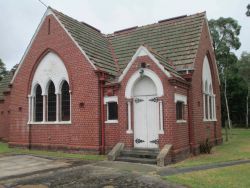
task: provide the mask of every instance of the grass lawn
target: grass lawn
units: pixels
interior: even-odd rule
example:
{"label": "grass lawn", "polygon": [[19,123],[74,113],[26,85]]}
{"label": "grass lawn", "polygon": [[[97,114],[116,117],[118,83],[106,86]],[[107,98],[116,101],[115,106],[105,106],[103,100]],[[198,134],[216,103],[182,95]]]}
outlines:
{"label": "grass lawn", "polygon": [[192,157],[181,162],[173,165],[171,166],[176,167],[184,167],[195,166],[199,165],[206,164],[216,163],[229,161],[243,159],[250,159],[250,129],[233,129],[230,136],[229,137],[229,141],[225,143],[225,138],[223,144],[219,146],[214,147],[212,150],[212,154],[206,154]]}
{"label": "grass lawn", "polygon": [[[194,188],[226,188],[230,187],[234,188],[239,187],[246,188],[250,187],[250,163],[245,164],[227,167],[222,168],[199,171],[188,173],[169,176],[164,177],[166,180]],[[187,167],[207,164],[223,162],[242,159],[250,159],[250,130],[242,129],[233,129],[229,138],[229,142],[224,142],[222,145],[214,147],[212,151],[212,154],[202,155],[190,158],[180,163],[173,165],[175,167]]]}
{"label": "grass lawn", "polygon": [[250,187],[250,164],[245,164],[243,165],[239,165],[228,167],[216,169],[212,169],[203,171],[198,171],[190,173],[185,174],[181,174],[172,176],[164,177],[166,180],[180,184],[190,187],[195,188],[246,188]]}
{"label": "grass lawn", "polygon": [[81,159],[86,160],[105,160],[106,158],[106,156],[102,155],[89,155],[79,154],[67,153],[60,151],[54,151],[36,150],[32,150],[16,148],[10,148],[9,149],[8,144],[0,142],[0,155],[9,154],[30,154],[40,156],[54,157],[61,158]]}

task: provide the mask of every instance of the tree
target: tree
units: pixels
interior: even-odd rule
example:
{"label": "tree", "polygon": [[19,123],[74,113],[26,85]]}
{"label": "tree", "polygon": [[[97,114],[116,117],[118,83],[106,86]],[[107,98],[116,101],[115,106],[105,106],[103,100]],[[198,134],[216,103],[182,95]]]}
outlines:
{"label": "tree", "polygon": [[242,54],[238,65],[240,73],[242,77],[245,81],[247,85],[247,89],[246,102],[246,126],[248,129],[248,122],[249,110],[248,112],[249,108],[248,103],[249,103],[250,87],[250,53],[244,52]]}
{"label": "tree", "polygon": [[[226,111],[228,122],[229,127],[231,128],[231,124],[230,111],[228,103],[227,88],[227,84],[229,73],[228,69],[229,69],[231,65],[235,64],[237,62],[237,58],[234,53],[231,52],[232,49],[237,50],[241,45],[239,38],[240,31],[241,27],[238,23],[237,21],[232,18],[226,18],[220,17],[219,19],[215,20],[213,19],[209,21],[209,24],[210,30],[213,40],[214,49],[218,66],[221,83],[223,87],[222,86],[221,94],[225,96],[223,101],[226,108]],[[224,108],[221,109],[224,111]],[[224,114],[223,111],[222,114]]]}
{"label": "tree", "polygon": [[1,59],[0,60],[0,80],[6,75],[7,71],[5,65]]}
{"label": "tree", "polygon": [[249,5],[248,3],[247,8],[246,16],[250,16],[250,3]]}

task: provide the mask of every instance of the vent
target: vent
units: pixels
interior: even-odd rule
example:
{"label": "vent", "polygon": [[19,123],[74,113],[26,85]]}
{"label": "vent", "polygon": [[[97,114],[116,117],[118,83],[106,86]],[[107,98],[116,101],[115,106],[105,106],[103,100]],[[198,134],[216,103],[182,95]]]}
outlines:
{"label": "vent", "polygon": [[135,27],[131,27],[126,29],[115,31],[114,34],[119,34],[124,32],[128,32],[134,30],[138,28],[138,26],[133,26]]}
{"label": "vent", "polygon": [[183,18],[188,16],[186,15],[181,15],[183,16],[174,17],[162,20],[158,21],[158,23],[161,23],[169,21],[178,19]]}
{"label": "vent", "polygon": [[92,29],[93,29],[98,32],[100,33],[102,32],[98,29],[86,23],[81,21],[81,23]]}

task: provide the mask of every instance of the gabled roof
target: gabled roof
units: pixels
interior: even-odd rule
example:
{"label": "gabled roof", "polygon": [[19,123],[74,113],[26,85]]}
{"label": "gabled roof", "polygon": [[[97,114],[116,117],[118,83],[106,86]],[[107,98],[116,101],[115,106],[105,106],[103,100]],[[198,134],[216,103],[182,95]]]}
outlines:
{"label": "gabled roof", "polygon": [[13,76],[13,72],[11,71],[9,72],[4,76],[0,82],[0,100],[4,100],[4,92],[6,92],[10,91],[9,85],[11,80]]}
{"label": "gabled roof", "polygon": [[[100,69],[105,71],[113,75],[116,75],[119,68],[122,72],[126,67],[136,50],[142,45],[149,46],[153,49],[154,55],[160,59],[164,66],[171,68],[172,64],[176,67],[171,69],[181,70],[193,69],[193,63],[194,63],[198,47],[202,28],[205,18],[205,12],[196,14],[189,16],[182,16],[170,19],[160,21],[156,23],[140,27],[135,27],[115,32],[112,34],[106,35],[102,34],[99,30],[85,23],[80,22],[53,9],[52,10],[67,30],[94,64],[96,66]],[[117,67],[116,63],[118,63],[118,67]]]}
{"label": "gabled roof", "polygon": [[159,54],[165,58],[170,61],[176,66],[177,70],[188,69],[192,69],[195,59],[200,39],[201,32],[203,23],[205,19],[205,13],[200,13],[189,16],[183,16],[171,19],[161,21],[157,23],[140,27],[135,27],[130,30],[126,30],[122,32],[116,32],[108,37],[111,41],[121,69],[122,71],[126,66],[133,53],[142,43],[148,45],[152,48]]}
{"label": "gabled roof", "polygon": [[[203,24],[206,19],[205,12],[196,14],[189,16],[182,16],[160,21],[157,23],[139,27],[135,27],[118,31],[108,35],[103,34],[97,29],[83,22],[78,21],[50,7],[49,6],[46,12],[21,60],[19,68],[22,64],[40,27],[46,16],[52,14],[60,23],[70,37],[88,60],[95,70],[98,69],[106,72],[117,77],[124,71],[136,51],[141,45],[148,46],[150,51],[165,68],[178,76],[178,71],[193,69],[196,55],[198,48]],[[18,68],[11,82],[13,82],[18,71]]]}
{"label": "gabled roof", "polygon": [[114,75],[116,75],[117,71],[117,68],[114,62],[111,51],[111,47],[108,38],[103,35],[99,30],[83,22],[80,22],[64,14],[53,9],[52,10],[57,17],[70,34],[79,45],[89,58],[98,68]]}

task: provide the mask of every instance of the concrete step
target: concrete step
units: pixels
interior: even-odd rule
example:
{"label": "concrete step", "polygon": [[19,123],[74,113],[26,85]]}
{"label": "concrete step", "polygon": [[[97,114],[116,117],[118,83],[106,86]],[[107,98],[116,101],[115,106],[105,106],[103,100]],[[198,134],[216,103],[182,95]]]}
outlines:
{"label": "concrete step", "polygon": [[121,152],[121,156],[128,157],[142,158],[155,159],[156,159],[157,155],[158,155],[159,151],[153,150],[141,150],[135,149],[137,150],[125,150]]}
{"label": "concrete step", "polygon": [[148,164],[152,164],[156,165],[156,159],[143,158],[131,157],[127,157],[121,156],[116,159],[118,161],[122,161],[136,163]]}

